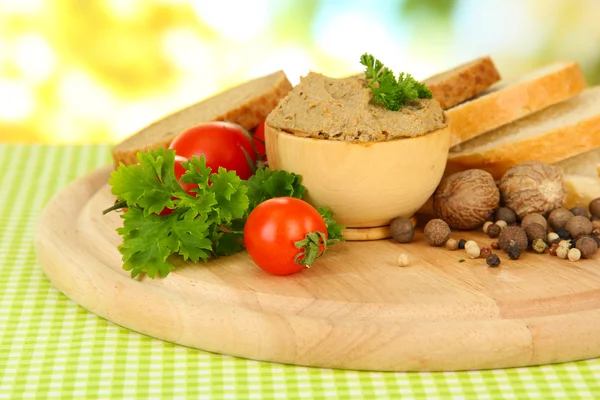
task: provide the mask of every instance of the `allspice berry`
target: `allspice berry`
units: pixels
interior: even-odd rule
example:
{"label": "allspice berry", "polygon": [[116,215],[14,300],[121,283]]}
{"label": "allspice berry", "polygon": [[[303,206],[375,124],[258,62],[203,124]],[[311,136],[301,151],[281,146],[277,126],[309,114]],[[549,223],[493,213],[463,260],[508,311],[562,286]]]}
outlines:
{"label": "allspice berry", "polygon": [[565,228],[567,223],[574,215],[571,211],[563,207],[555,209],[551,211],[548,217],[548,222],[554,231]]}
{"label": "allspice berry", "polygon": [[528,241],[527,236],[524,229],[520,227],[516,226],[508,226],[502,230],[498,239],[499,246],[502,250],[506,250],[506,249],[512,240],[516,245],[521,252],[526,251],[528,247]]}
{"label": "allspice berry", "polygon": [[513,240],[510,240],[509,244],[504,248],[505,251],[508,255],[511,260],[515,260],[519,258],[522,252],[519,247],[517,243]]}
{"label": "allspice berry", "polygon": [[414,237],[415,230],[413,224],[409,218],[402,217],[398,217],[393,220],[390,225],[391,234],[393,239],[394,240],[399,243],[409,243],[413,241]]}
{"label": "allspice berry", "polygon": [[487,233],[490,238],[497,238],[500,234],[502,229],[499,225],[495,224],[493,224],[489,226],[487,230]]}
{"label": "allspice berry", "polygon": [[577,240],[576,244],[576,248],[580,250],[582,258],[590,258],[597,252],[598,246],[596,240],[590,237],[584,236]]}
{"label": "allspice berry", "polygon": [[589,210],[592,217],[600,218],[600,198],[596,198],[589,203]]}
{"label": "allspice berry", "polygon": [[532,244],[536,239],[539,239],[544,240],[547,236],[546,230],[543,226],[536,222],[530,224],[525,228],[525,232],[527,236],[528,240],[528,242]]}
{"label": "allspice berry", "polygon": [[585,207],[577,206],[576,207],[572,207],[570,210],[571,213],[576,216],[583,216],[589,219],[591,217],[590,216],[587,209]]}
{"label": "allspice berry", "polygon": [[496,210],[494,215],[495,219],[495,221],[501,220],[506,221],[507,225],[511,225],[517,222],[517,218],[515,212],[511,209],[507,207],[501,207]]}
{"label": "allspice berry", "polygon": [[547,229],[547,221],[545,217],[541,214],[537,213],[532,213],[523,217],[521,221],[521,228],[525,229],[530,223],[538,223],[544,227],[544,229]]}
{"label": "allspice berry", "polygon": [[424,229],[424,235],[426,240],[430,245],[435,246],[440,246],[444,245],[451,235],[451,230],[449,226],[446,222],[441,219],[433,219],[427,223]]}
{"label": "allspice berry", "polygon": [[458,249],[458,241],[454,239],[450,238],[452,239],[447,240],[445,244],[446,248],[449,250],[453,251]]}
{"label": "allspice berry", "polygon": [[492,267],[496,267],[500,265],[500,260],[497,254],[491,254],[486,257],[486,262],[488,266]]}
{"label": "allspice berry", "polygon": [[570,233],[571,237],[576,239],[584,235],[590,235],[593,229],[593,226],[591,222],[588,218],[581,216],[574,216],[570,218],[566,225],[566,230]]}

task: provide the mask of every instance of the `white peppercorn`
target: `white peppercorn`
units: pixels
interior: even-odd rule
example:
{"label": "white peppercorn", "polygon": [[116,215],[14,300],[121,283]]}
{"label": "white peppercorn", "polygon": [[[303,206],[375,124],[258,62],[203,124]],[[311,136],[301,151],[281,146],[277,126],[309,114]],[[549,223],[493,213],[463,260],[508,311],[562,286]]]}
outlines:
{"label": "white peppercorn", "polygon": [[396,260],[399,267],[405,267],[409,265],[410,261],[408,255],[405,253],[399,253]]}
{"label": "white peppercorn", "polygon": [[503,220],[499,220],[494,223],[499,226],[500,226],[501,230],[502,229],[508,226],[507,222]]}
{"label": "white peppercorn", "polygon": [[571,261],[578,261],[581,257],[581,253],[579,249],[575,248],[571,248],[568,252],[568,259]]}
{"label": "white peppercorn", "polygon": [[467,247],[465,247],[467,255],[471,258],[474,259],[479,257],[481,253],[481,251],[477,243],[473,242],[474,243]]}
{"label": "white peppercorn", "polygon": [[564,246],[559,246],[556,250],[556,254],[559,258],[564,259],[566,259],[568,255],[569,250],[570,249]]}
{"label": "white peppercorn", "polygon": [[554,232],[549,232],[547,236],[547,241],[550,243],[554,242],[555,240],[560,239],[559,235],[558,234]]}
{"label": "white peppercorn", "polygon": [[494,224],[492,221],[486,221],[483,226],[482,229],[484,233],[487,233],[489,227]]}

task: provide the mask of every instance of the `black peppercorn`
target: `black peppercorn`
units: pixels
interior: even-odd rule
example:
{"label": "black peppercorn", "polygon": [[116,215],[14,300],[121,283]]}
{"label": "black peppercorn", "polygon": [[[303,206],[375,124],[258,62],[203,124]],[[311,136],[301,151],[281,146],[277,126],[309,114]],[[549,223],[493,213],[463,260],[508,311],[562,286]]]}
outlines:
{"label": "black peppercorn", "polygon": [[463,249],[465,248],[466,240],[464,239],[460,239],[458,242],[458,247],[459,249]]}
{"label": "black peppercorn", "polygon": [[500,265],[500,258],[495,254],[491,254],[487,256],[486,261],[487,265],[491,267],[496,267]]}
{"label": "black peppercorn", "polygon": [[557,229],[556,232],[559,236],[559,238],[563,240],[567,240],[570,239],[570,235],[569,231],[565,228],[559,228],[561,229]]}
{"label": "black peppercorn", "polygon": [[519,247],[515,241],[511,240],[504,250],[505,250],[511,260],[516,260],[520,257],[521,253],[521,251]]}

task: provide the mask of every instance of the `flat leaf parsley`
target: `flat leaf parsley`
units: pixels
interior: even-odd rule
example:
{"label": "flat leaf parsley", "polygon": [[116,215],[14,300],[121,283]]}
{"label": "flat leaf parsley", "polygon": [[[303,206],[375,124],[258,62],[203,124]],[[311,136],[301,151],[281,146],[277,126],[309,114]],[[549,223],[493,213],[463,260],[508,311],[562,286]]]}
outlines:
{"label": "flat leaf parsley", "polygon": [[379,60],[375,59],[372,55],[365,53],[360,57],[360,63],[366,67],[365,72],[366,79],[370,81],[366,86],[372,90],[374,100],[382,104],[389,110],[396,111],[402,108],[408,100],[432,98],[432,93],[426,85],[414,79],[410,74],[400,73],[397,80],[394,73],[382,64]]}
{"label": "flat leaf parsley", "polygon": [[[120,208],[128,209],[121,216],[124,225],[116,229],[124,241],[118,248],[122,256],[123,268],[131,273],[132,278],[144,273],[151,278],[167,276],[175,267],[170,259],[173,254],[194,262],[203,261],[225,255],[231,255],[243,249],[243,229],[245,221],[252,210],[259,204],[267,199],[283,196],[301,198],[307,189],[301,184],[301,177],[293,173],[265,168],[258,171],[246,181],[239,178],[234,171],[228,171],[221,167],[215,173],[206,164],[204,157],[195,157],[181,164],[186,170],[180,182],[195,184],[191,194],[186,193],[177,181],[174,170],[175,154],[174,150],[154,149],[138,153],[139,164],[126,166],[122,164],[112,173],[109,182],[113,194],[117,197],[115,206],[109,208],[103,213]],[[342,226],[336,224],[329,209],[318,209],[328,225],[329,240],[341,240]],[[167,215],[160,215],[165,208],[172,210]]]}

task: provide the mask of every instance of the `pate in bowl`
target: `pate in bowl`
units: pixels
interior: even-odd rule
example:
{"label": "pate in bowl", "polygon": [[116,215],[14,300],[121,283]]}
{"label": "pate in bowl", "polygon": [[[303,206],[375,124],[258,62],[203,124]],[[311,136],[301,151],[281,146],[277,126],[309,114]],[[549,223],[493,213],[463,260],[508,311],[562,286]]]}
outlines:
{"label": "pate in bowl", "polygon": [[337,221],[349,228],[369,228],[387,226],[396,216],[411,217],[431,196],[440,182],[446,165],[451,129],[447,117],[435,99],[416,99],[408,101],[398,111],[393,111],[374,101],[372,90],[366,86],[368,82],[363,76],[333,78],[311,72],[289,93],[267,117],[265,128],[266,150],[270,168],[282,169],[299,174],[307,190],[306,200],[315,206],[327,206],[332,210]]}

